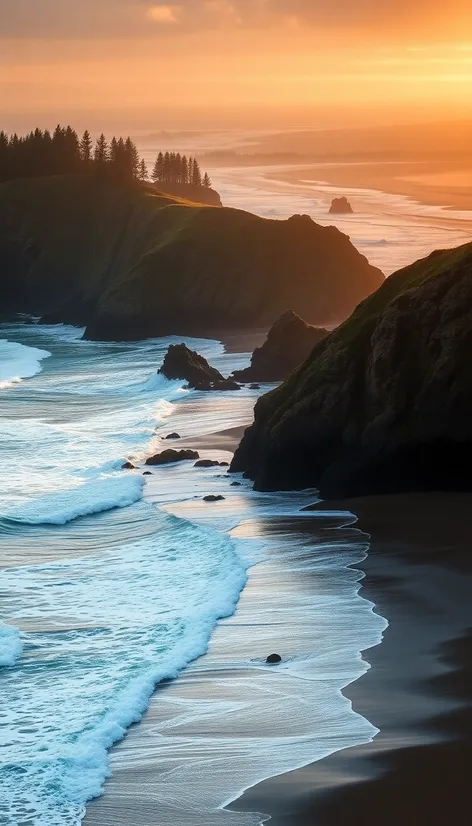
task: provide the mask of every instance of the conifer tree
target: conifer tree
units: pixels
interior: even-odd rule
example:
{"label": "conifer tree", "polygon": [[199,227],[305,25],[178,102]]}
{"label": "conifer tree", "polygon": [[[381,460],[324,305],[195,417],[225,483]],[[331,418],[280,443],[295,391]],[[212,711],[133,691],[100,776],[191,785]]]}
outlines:
{"label": "conifer tree", "polygon": [[83,164],[89,165],[91,161],[92,157],[92,141],[90,133],[88,130],[85,130],[83,134],[82,138],[80,142],[80,158]]}
{"label": "conifer tree", "polygon": [[144,159],[145,158],[143,158],[140,163],[138,176],[140,181],[144,182],[147,181],[148,177],[148,171],[146,163]]}
{"label": "conifer tree", "polygon": [[188,160],[186,156],[187,155],[183,155],[182,160],[181,173],[181,177],[182,183],[187,184],[188,182]]}
{"label": "conifer tree", "polygon": [[125,142],[126,158],[126,176],[132,178],[137,178],[139,173],[139,168],[140,160],[138,151],[133,141],[128,137]]}
{"label": "conifer tree", "polygon": [[207,172],[205,172],[203,179],[203,187],[207,188],[211,188],[212,183],[210,178]]}
{"label": "conifer tree", "polygon": [[192,181],[191,181],[194,186],[199,187],[202,185],[202,179],[200,167],[197,160],[195,158],[193,164],[192,177]]}
{"label": "conifer tree", "polygon": [[171,157],[169,153],[170,152],[166,152],[164,156],[163,163],[163,171],[162,182],[169,182],[171,178]]}
{"label": "conifer tree", "polygon": [[109,150],[107,142],[104,134],[102,133],[98,139],[95,147],[94,154],[94,162],[99,170],[103,171],[109,159]]}

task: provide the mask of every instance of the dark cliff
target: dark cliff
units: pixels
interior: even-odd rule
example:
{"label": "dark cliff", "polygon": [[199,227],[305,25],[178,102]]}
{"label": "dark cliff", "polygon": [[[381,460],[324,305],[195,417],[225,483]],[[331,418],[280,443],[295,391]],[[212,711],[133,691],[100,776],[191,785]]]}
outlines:
{"label": "dark cliff", "polygon": [[316,344],[329,334],[326,329],[309,325],[290,309],[280,317],[271,328],[263,345],[255,350],[252,357],[250,366],[244,370],[235,372],[234,377],[237,381],[248,382],[277,382],[285,380],[292,372],[304,362]]}
{"label": "dark cliff", "polygon": [[355,249],[348,237],[333,227],[319,227],[306,216],[295,216],[287,221],[272,221],[235,209],[207,207],[156,193],[153,187],[98,181],[90,176],[19,180],[0,185],[0,284],[4,311],[33,313],[51,320],[87,325],[87,337],[101,339],[136,339],[172,333],[205,335],[237,329],[268,326],[290,305],[311,323],[344,319],[356,304],[383,281],[382,274]]}
{"label": "dark cliff", "polygon": [[337,497],[404,490],[472,489],[472,423],[472,243],[450,251],[440,251],[392,275],[376,293],[364,301],[341,327],[318,345],[305,363],[281,387],[261,398],[256,407],[254,424],[247,432],[234,458],[232,470],[245,471],[259,489],[319,488],[323,496]]}

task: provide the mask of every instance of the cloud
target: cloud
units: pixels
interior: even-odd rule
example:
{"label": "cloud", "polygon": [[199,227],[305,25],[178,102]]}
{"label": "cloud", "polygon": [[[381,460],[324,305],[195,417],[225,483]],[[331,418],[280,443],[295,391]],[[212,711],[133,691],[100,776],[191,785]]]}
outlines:
{"label": "cloud", "polygon": [[180,9],[166,5],[152,5],[147,11],[147,16],[154,22],[166,24],[174,24],[178,22]]}
{"label": "cloud", "polygon": [[426,0],[177,0],[177,2],[153,0],[0,0],[0,37],[28,37],[45,38],[62,37],[83,38],[149,35],[150,22],[157,24],[155,28],[168,30],[171,23],[172,29],[201,30],[229,26],[266,28],[298,23],[315,29],[332,28],[342,31],[361,28],[366,31],[396,29],[413,25],[426,28],[441,18],[446,21],[471,20],[471,0]]}

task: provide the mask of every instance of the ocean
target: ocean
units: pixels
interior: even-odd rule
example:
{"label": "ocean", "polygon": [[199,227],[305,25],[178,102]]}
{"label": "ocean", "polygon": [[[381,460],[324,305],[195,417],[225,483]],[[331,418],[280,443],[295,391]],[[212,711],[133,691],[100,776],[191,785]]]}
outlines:
{"label": "ocean", "polygon": [[[236,427],[250,421],[257,390],[202,395],[156,374],[172,338],[125,344],[83,342],[82,330],[64,326],[41,326],[26,320],[0,326],[0,586],[2,609],[0,632],[1,728],[0,823],[11,826],[78,826],[82,821],[105,824],[109,784],[137,763],[150,761],[156,772],[132,810],[144,806],[141,820],[120,804],[109,823],[147,823],[195,825],[224,822],[223,807],[259,780],[309,762],[342,747],[371,739],[377,730],[352,710],[340,690],[369,667],[360,652],[380,642],[386,622],[359,593],[362,574],[353,566],[364,558],[368,542],[359,532],[341,533],[347,515],[305,515],[303,522],[323,526],[321,534],[292,529],[302,506],[316,499],[314,492],[263,495],[252,492],[247,482],[233,488],[225,468],[198,470],[189,464],[153,470],[153,477],[145,477],[139,465],[162,445],[162,437],[173,429],[188,437]],[[248,363],[249,354],[227,355],[218,341],[185,340],[226,374]],[[177,694],[170,704],[154,695],[152,737],[144,720],[118,749],[112,749],[144,715],[158,684]],[[187,676],[202,668],[197,695],[176,697],[187,688],[186,677],[174,680],[191,663]],[[282,647],[284,663],[277,671],[264,664],[271,647]],[[202,501],[205,493],[224,493],[225,500],[211,507]],[[242,824],[263,822],[263,816],[231,815]],[[267,701],[272,706],[269,729],[260,713]],[[120,469],[129,458],[138,466],[136,472]],[[151,790],[153,819],[145,806]],[[220,654],[230,646],[230,663]]]}
{"label": "ocean", "polygon": [[[265,494],[253,492],[247,480],[233,488],[225,468],[195,469],[192,463],[153,469],[153,476],[143,476],[143,460],[162,447],[162,437],[173,430],[190,439],[248,424],[260,389],[202,395],[156,374],[168,345],[181,337],[126,344],[83,342],[80,328],[40,326],[26,319],[0,326],[0,642],[1,720],[0,825],[8,826],[260,826],[268,815],[236,811],[238,798],[249,786],[375,738],[377,729],[353,709],[341,690],[368,670],[368,649],[380,643],[388,622],[362,594],[362,568],[370,538],[356,529],[354,516],[344,512],[300,510],[316,500],[316,492]],[[212,178],[225,203],[278,219],[300,211],[323,223],[335,223],[386,274],[430,252],[470,240],[470,215],[423,205],[388,193],[342,189],[307,180],[295,185],[277,179],[279,169],[213,169]],[[226,375],[248,364],[249,353],[227,354],[218,341],[184,339]],[[361,209],[351,216],[327,216],[325,200],[340,194],[355,198]],[[215,447],[201,456],[229,462],[231,454]],[[264,659],[274,651],[283,655],[280,667],[267,666]],[[209,506],[202,498],[217,493],[226,498]],[[138,466],[134,472],[120,469],[126,459]]]}

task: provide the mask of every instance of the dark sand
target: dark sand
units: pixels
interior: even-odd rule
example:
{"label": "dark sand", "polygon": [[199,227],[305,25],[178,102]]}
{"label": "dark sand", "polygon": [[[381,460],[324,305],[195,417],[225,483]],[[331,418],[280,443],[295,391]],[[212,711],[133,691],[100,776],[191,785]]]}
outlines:
{"label": "dark sand", "polygon": [[470,770],[472,756],[472,494],[446,494],[438,493],[367,498],[341,503],[359,517],[358,527],[372,535],[370,557],[361,565],[366,574],[363,593],[390,623],[381,646],[364,653],[372,668],[363,678],[345,689],[355,708],[381,730],[373,743],[340,752],[318,763],[257,785],[231,806],[234,810],[271,812],[273,826],[404,826],[468,826],[472,823]]}
{"label": "dark sand", "polygon": [[222,431],[201,436],[184,438],[172,442],[171,444],[177,449],[185,448],[199,451],[212,450],[216,450],[227,451],[233,453],[235,452],[243,436],[248,425],[232,428]]}

